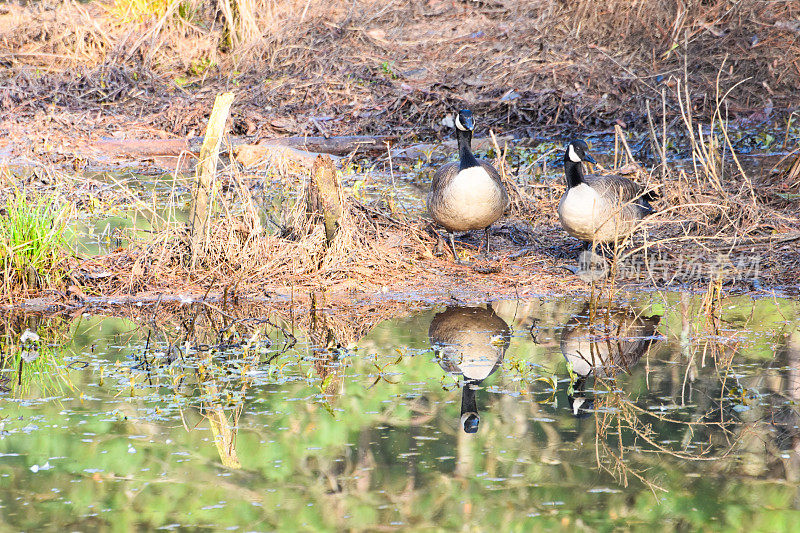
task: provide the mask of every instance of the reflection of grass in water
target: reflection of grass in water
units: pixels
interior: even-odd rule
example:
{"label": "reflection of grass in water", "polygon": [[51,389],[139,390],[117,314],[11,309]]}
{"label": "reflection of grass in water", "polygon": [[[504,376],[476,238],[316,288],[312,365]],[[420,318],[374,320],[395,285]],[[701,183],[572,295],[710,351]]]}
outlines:
{"label": "reflection of grass in water", "polygon": [[15,397],[29,396],[35,390],[39,396],[63,393],[65,383],[68,388],[74,390],[65,360],[67,345],[72,341],[71,330],[71,321],[59,316],[45,318],[37,314],[11,314],[3,316],[0,322],[0,375],[4,392],[12,392]]}
{"label": "reflection of grass in water", "polygon": [[[63,392],[65,383],[69,388],[73,387],[66,372],[62,346],[41,345],[37,347],[30,346],[24,347],[10,347],[10,356],[3,359],[2,368],[4,376],[8,380],[4,386],[14,393],[15,398],[28,395],[35,387],[42,396]],[[35,359],[30,360],[34,353],[38,354]],[[30,361],[25,361],[26,357]]]}

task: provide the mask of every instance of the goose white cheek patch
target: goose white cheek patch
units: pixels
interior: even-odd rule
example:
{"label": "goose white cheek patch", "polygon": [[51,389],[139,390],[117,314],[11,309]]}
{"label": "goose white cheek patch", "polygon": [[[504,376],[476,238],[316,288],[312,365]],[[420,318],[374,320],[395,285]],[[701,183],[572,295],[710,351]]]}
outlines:
{"label": "goose white cheek patch", "polygon": [[456,114],[455,117],[455,123],[457,128],[462,131],[467,131],[467,128],[464,127],[460,120],[460,118],[458,114]]}
{"label": "goose white cheek patch", "polygon": [[576,162],[576,163],[581,162],[581,159],[577,154],[574,149],[573,145],[570,145],[568,151],[568,155],[571,161]]}
{"label": "goose white cheek patch", "polygon": [[579,414],[581,406],[586,402],[586,398],[575,398],[573,404],[573,413],[576,417]]}

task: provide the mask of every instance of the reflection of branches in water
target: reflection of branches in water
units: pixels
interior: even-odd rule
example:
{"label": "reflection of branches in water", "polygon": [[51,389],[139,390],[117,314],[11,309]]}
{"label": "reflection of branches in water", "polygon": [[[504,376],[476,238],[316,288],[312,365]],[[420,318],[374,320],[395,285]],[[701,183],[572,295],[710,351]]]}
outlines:
{"label": "reflection of branches in water", "polygon": [[[647,477],[647,472],[635,469],[626,458],[626,453],[649,453],[664,454],[686,461],[712,461],[721,459],[732,452],[737,440],[726,426],[722,415],[719,422],[709,422],[711,411],[702,414],[693,421],[654,412],[636,405],[617,386],[615,376],[621,371],[628,373],[652,344],[659,319],[640,316],[635,311],[617,312],[589,305],[587,325],[581,326],[581,317],[571,319],[562,337],[562,351],[569,361],[588,364],[588,371],[595,376],[595,386],[605,390],[595,396],[596,417],[595,450],[597,466],[612,475],[622,486],[627,486],[630,475],[639,480],[654,493],[663,489],[655,482]],[[695,452],[687,451],[687,446],[677,449],[662,444],[658,431],[652,426],[656,422],[685,428],[685,444],[690,443],[698,427],[721,429],[730,442],[726,450],[712,455],[711,445],[702,446]],[[714,335],[706,340],[700,365],[704,365],[706,352],[713,357],[723,386],[733,357],[722,357],[729,352],[729,339],[722,338],[723,346],[719,345],[720,335]],[[694,362],[696,352],[685,341],[683,355],[689,355],[681,391],[685,391],[686,381]],[[719,307],[717,301],[711,298],[708,303],[712,330],[720,333],[714,309]],[[648,358],[646,382],[650,388],[649,363]],[[684,308],[684,326],[689,316]],[[585,367],[581,373],[584,377],[588,373]],[[720,407],[724,398],[720,396]]]}
{"label": "reflection of branches in water", "polygon": [[[187,305],[171,302],[153,307],[129,309],[138,326],[124,334],[119,343],[135,346],[132,364],[114,366],[112,372],[118,374],[118,381],[133,394],[136,388],[161,386],[165,382],[184,398],[192,398],[192,390],[201,390],[199,407],[206,412],[220,450],[223,463],[236,466],[237,462],[233,446],[235,424],[230,424],[220,405],[237,405],[237,419],[244,402],[244,391],[233,390],[240,382],[245,389],[249,378],[270,379],[274,376],[283,381],[283,368],[290,364],[296,364],[301,375],[303,361],[309,360],[317,376],[319,389],[314,399],[333,415],[332,403],[342,394],[348,352],[346,346],[368,331],[387,314],[395,313],[398,306],[392,305],[364,317],[356,314],[339,314],[318,310],[298,315],[288,308],[288,315],[279,308],[257,305],[241,306],[224,310],[206,302],[197,302]],[[309,351],[307,358],[296,350],[298,339],[295,329],[302,331]],[[214,391],[208,389],[208,382],[216,383]]]}
{"label": "reflection of branches in water", "polygon": [[[597,402],[596,428],[596,458],[598,466],[612,475],[623,485],[627,485],[629,476],[639,479],[655,492],[659,486],[644,471],[632,468],[630,458],[630,453],[643,454],[668,455],[684,461],[721,461],[736,451],[737,455],[750,448],[769,453],[771,441],[765,434],[770,431],[764,427],[765,420],[776,415],[774,409],[757,420],[752,420],[753,409],[763,405],[741,380],[740,373],[736,371],[736,357],[741,351],[747,329],[738,324],[735,329],[726,325],[727,321],[723,313],[724,307],[719,282],[712,282],[700,305],[699,312],[691,313],[689,296],[681,296],[682,328],[680,334],[681,351],[674,354],[682,356],[680,365],[674,365],[676,379],[682,373],[680,396],[676,399],[682,407],[687,405],[686,390],[687,384],[696,380],[700,368],[706,368],[711,361],[718,386],[708,383],[714,389],[719,388],[719,394],[709,391],[705,396],[717,406],[697,409],[701,414],[692,416],[692,420],[681,420],[679,416],[656,412],[632,402],[616,387],[615,380],[597,380],[597,386],[606,389]],[[684,428],[683,444],[673,448],[663,442],[655,422]],[[697,444],[696,433],[714,428],[716,435],[724,435],[724,441],[717,441]],[[748,406],[744,413],[732,413],[730,408],[737,405]],[[650,368],[648,363],[646,383],[650,389]],[[753,442],[753,437],[757,437],[758,445]],[[754,317],[746,317],[747,324]]]}
{"label": "reflection of branches in water", "polygon": [[[199,407],[202,414],[209,424],[221,462],[226,468],[239,469],[241,465],[236,449],[236,439],[239,420],[244,408],[246,394],[252,383],[252,379],[244,370],[237,380],[228,379],[229,369],[226,364],[217,365],[212,357],[208,356],[198,362],[195,373],[202,400]],[[180,395],[180,389],[185,385],[182,377],[173,384],[175,396]],[[188,433],[200,423],[190,428],[186,423],[182,408],[181,418]],[[226,407],[231,408],[230,415],[226,412]]]}
{"label": "reflection of branches in water", "polygon": [[[700,303],[697,313],[691,313],[690,299],[687,294],[681,294],[681,355],[687,360],[681,391],[681,403],[685,405],[685,393],[689,380],[694,381],[698,372],[698,367],[706,367],[706,362],[709,358],[713,363],[721,386],[718,400],[720,407],[725,400],[726,391],[732,388],[729,384],[729,378],[735,380],[738,388],[738,380],[733,369],[735,355],[739,353],[745,331],[743,328],[724,330],[722,285],[720,280],[712,280]],[[720,409],[720,415],[724,423],[724,410]]]}
{"label": "reflection of branches in water", "polygon": [[[642,482],[654,493],[665,490],[656,483],[646,478],[645,472],[633,468],[626,459],[626,453],[644,454],[648,453],[665,454],[681,460],[694,461],[718,461],[730,455],[742,436],[736,435],[730,428],[731,423],[701,421],[710,414],[702,414],[693,421],[683,420],[648,410],[635,404],[617,387],[616,379],[596,377],[595,387],[600,386],[605,390],[596,398],[596,413],[595,454],[598,467],[612,475],[623,486],[628,487],[628,476],[630,475]],[[658,442],[659,435],[653,427],[654,421],[686,427],[690,441],[697,427],[721,429],[728,437],[734,437],[723,452],[712,455],[712,444],[702,447],[695,453],[668,448]],[[634,441],[626,445],[624,440],[626,436],[632,437]]]}
{"label": "reflection of branches in water", "polygon": [[245,309],[242,316],[236,316],[218,309],[211,304],[201,302],[188,306],[184,306],[171,310],[166,309],[159,315],[149,313],[134,331],[147,335],[143,350],[133,355],[137,362],[133,369],[149,371],[154,364],[163,362],[169,364],[179,359],[185,362],[188,356],[215,352],[223,356],[231,352],[239,354],[257,352],[268,355],[267,363],[294,347],[297,341],[295,335],[277,318],[266,316],[248,316]]}
{"label": "reflection of branches in water", "polygon": [[311,352],[315,371],[320,380],[319,389],[324,398],[325,406],[331,412],[330,403],[337,398],[342,386],[345,367],[342,355],[344,351],[343,346],[330,326],[327,314],[313,309],[310,313],[308,334],[309,338],[309,348]]}
{"label": "reflection of branches in water", "polygon": [[[238,402],[231,413],[231,420],[229,420],[222,406],[217,403],[209,403],[203,410],[206,418],[209,422],[217,449],[222,463],[225,467],[238,470],[241,466],[236,449],[236,438],[239,419],[243,411],[244,403]],[[212,397],[219,397],[220,393],[218,385],[212,381],[203,384],[204,392]],[[241,395],[243,398],[247,388],[247,384],[242,383]]]}
{"label": "reflection of branches in water", "polygon": [[[154,339],[167,345],[164,354],[170,362],[178,358],[183,358],[190,352],[241,350],[249,342],[259,341],[262,351],[269,349],[271,359],[281,355],[296,345],[297,341],[294,331],[310,332],[316,328],[318,322],[322,322],[325,330],[338,346],[347,346],[359,340],[381,321],[406,314],[411,311],[406,306],[393,302],[382,304],[372,304],[336,312],[319,307],[306,313],[297,313],[295,308],[278,305],[243,305],[222,309],[213,302],[199,301],[188,306],[176,302],[158,303],[151,309],[133,307],[125,310],[130,319],[139,325],[130,335],[158,334]],[[329,346],[331,340],[323,339],[321,346]],[[273,346],[273,340],[280,343]]]}
{"label": "reflection of branches in water", "polygon": [[[309,350],[308,357],[319,381],[319,399],[325,408],[332,412],[330,403],[342,393],[347,351],[347,346],[371,330],[376,323],[397,312],[397,305],[379,309],[373,306],[366,314],[342,314],[314,308],[308,313],[296,314],[292,308],[268,307],[256,305],[222,309],[210,302],[201,301],[188,305],[178,305],[173,302],[138,311],[139,327],[129,334],[145,338],[144,345],[133,354],[135,362],[129,369],[140,374],[144,382],[153,387],[166,370],[174,374],[171,363],[180,360],[179,368],[198,368],[202,374],[230,369],[229,357],[235,357],[236,371],[247,372],[267,367],[270,375],[276,372],[280,375],[288,362],[281,357],[288,353],[299,366],[305,358],[291,351],[299,343],[295,330],[303,332]],[[179,375],[173,380],[176,387],[183,387],[188,373],[178,371]]]}

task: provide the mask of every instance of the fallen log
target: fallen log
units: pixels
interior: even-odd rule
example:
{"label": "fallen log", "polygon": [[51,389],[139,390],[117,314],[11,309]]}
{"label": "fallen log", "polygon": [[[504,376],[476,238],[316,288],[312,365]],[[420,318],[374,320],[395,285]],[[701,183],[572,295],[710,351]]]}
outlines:
{"label": "fallen log", "polygon": [[[439,143],[420,143],[409,146],[393,151],[393,157],[413,160],[426,158],[432,155],[442,156],[452,154],[457,152],[457,142],[454,140],[446,140]],[[472,150],[486,150],[494,148],[491,137],[482,137],[472,139]],[[506,135],[497,137],[497,141],[501,148],[505,144],[515,140],[514,137]],[[522,144],[524,141],[517,140],[518,144]]]}
{"label": "fallen log", "polygon": [[[262,164],[272,164],[276,162],[287,161],[294,162],[306,168],[312,168],[315,160],[319,154],[284,146],[262,145],[248,145],[250,144],[237,147],[233,149],[234,157],[237,162],[245,167],[252,167]],[[337,156],[332,156],[334,160],[339,159]]]}
{"label": "fallen log", "polygon": [[[253,144],[252,139],[241,137],[227,137],[225,142],[221,147],[221,153],[244,146],[258,146],[268,148],[290,148],[310,152],[337,155],[346,155],[355,151],[376,152],[385,152],[387,145],[396,141],[396,136],[341,136],[339,137],[292,137],[265,139]],[[136,158],[144,158],[162,156],[178,156],[184,153],[198,154],[204,140],[202,136],[182,139],[102,139],[88,148],[109,156],[122,156]]]}
{"label": "fallen log", "polygon": [[[334,159],[358,151],[369,153],[386,153],[387,145],[391,145],[397,140],[397,136],[359,136],[321,137],[295,137],[265,139],[253,144],[252,139],[241,137],[227,137],[224,145],[220,146],[220,154],[233,153],[238,162],[247,167],[273,160],[277,157],[294,161],[310,169],[318,154],[330,154]],[[183,139],[103,139],[90,147],[95,153],[99,152],[105,156],[139,159],[166,157],[177,157],[189,154],[198,155],[203,142],[203,136]],[[408,159],[420,159],[435,154],[440,156],[452,153],[457,149],[456,142],[451,139],[438,144],[424,143],[409,146],[398,151],[393,150],[393,157]],[[491,137],[473,139],[472,147],[476,150],[486,150],[493,147]],[[501,146],[505,143],[514,140],[512,136],[502,136],[497,138]],[[526,145],[525,140],[516,139],[517,144]]]}
{"label": "fallen log", "polygon": [[344,156],[354,152],[385,152],[388,144],[395,144],[397,136],[372,136],[358,135],[356,136],[321,137],[292,137],[278,138],[262,141],[257,145],[278,146],[284,146],[313,152]]}
{"label": "fallen log", "polygon": [[[90,150],[96,151],[108,156],[127,157],[138,159],[161,156],[178,156],[187,152],[199,154],[202,142],[195,147],[190,139],[103,139],[90,146]],[[202,141],[202,137],[198,138]]]}

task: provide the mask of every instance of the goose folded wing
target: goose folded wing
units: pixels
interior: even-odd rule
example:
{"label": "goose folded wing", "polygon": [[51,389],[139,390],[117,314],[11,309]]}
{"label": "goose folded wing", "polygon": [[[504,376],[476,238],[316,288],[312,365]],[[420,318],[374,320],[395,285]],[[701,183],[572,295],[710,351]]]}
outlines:
{"label": "goose folded wing", "polygon": [[431,191],[437,191],[442,190],[447,184],[458,172],[459,164],[456,162],[451,162],[440,167],[435,173],[431,182]]}
{"label": "goose folded wing", "polygon": [[643,191],[639,185],[624,176],[614,175],[593,175],[586,178],[587,183],[598,192],[601,196],[610,200],[617,205],[633,204],[637,205],[649,214],[654,211],[649,202],[656,199],[655,191]]}
{"label": "goose folded wing", "polygon": [[498,184],[503,185],[502,179],[498,171],[492,164],[487,161],[479,160],[479,164],[483,167],[494,181]]}
{"label": "goose folded wing", "polygon": [[508,196],[508,192],[501,176],[496,168],[490,163],[486,161],[479,160],[479,164],[484,168],[492,179],[500,186],[502,197],[502,201],[504,204],[503,209],[504,211],[510,206],[510,201]]}

